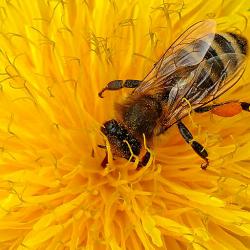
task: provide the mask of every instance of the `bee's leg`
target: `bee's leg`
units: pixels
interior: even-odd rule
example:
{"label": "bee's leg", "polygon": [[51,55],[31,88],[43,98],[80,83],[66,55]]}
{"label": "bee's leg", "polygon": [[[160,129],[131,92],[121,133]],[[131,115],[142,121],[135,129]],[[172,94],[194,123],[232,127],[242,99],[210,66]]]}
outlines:
{"label": "bee's leg", "polygon": [[105,156],[101,164],[102,167],[105,168],[106,168],[106,167],[108,163],[108,153],[106,152]]}
{"label": "bee's leg", "polygon": [[217,104],[201,107],[194,109],[194,111],[198,113],[202,113],[210,111],[214,114],[225,117],[230,117],[234,116],[238,114],[242,111],[246,111],[250,112],[250,103],[245,102],[231,101],[230,102],[220,103],[222,104]]}
{"label": "bee's leg", "polygon": [[200,107],[194,109],[195,112],[198,113],[203,113],[208,112],[215,108],[216,107],[220,106],[217,104],[216,105],[212,105]]}
{"label": "bee's leg", "polygon": [[243,110],[249,112],[250,112],[250,103],[246,102],[240,102],[242,109]]}
{"label": "bee's leg", "polygon": [[142,167],[146,166],[150,158],[150,156],[151,156],[149,151],[148,150],[142,158],[142,159],[138,164],[136,170],[140,170]]}
{"label": "bee's leg", "polygon": [[141,82],[142,81],[138,80],[129,79],[124,81],[122,80],[116,80],[109,82],[105,88],[104,88],[98,93],[99,97],[103,98],[102,94],[103,94],[104,91],[109,90],[118,90],[122,88],[135,88],[139,86]]}
{"label": "bee's leg", "polygon": [[204,147],[198,142],[194,140],[192,135],[191,133],[185,125],[180,121],[179,121],[177,125],[178,125],[178,128],[182,136],[187,143],[191,145],[193,149],[201,158],[205,160],[205,161],[201,166],[202,169],[205,170],[209,164],[209,162],[207,158],[208,156],[208,154]]}

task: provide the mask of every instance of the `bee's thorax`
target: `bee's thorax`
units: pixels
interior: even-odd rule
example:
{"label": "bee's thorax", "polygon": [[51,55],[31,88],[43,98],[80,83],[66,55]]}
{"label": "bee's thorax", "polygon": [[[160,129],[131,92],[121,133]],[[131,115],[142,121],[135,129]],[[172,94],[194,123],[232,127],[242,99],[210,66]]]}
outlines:
{"label": "bee's thorax", "polygon": [[157,121],[160,117],[162,113],[162,107],[160,102],[155,98],[151,96],[143,96],[135,100],[130,100],[119,108],[121,109],[122,120],[124,124],[129,130],[133,134],[138,137],[142,138],[143,134],[148,138],[149,138],[153,135],[153,131],[157,124]]}

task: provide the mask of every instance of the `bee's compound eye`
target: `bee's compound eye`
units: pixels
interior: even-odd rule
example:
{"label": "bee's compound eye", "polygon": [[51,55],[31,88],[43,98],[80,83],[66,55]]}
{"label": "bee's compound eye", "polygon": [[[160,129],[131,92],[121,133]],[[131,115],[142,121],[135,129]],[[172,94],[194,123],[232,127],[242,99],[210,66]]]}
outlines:
{"label": "bee's compound eye", "polygon": [[105,128],[105,129],[108,133],[112,134],[116,132],[117,126],[118,125],[116,121],[115,120],[111,120],[109,121],[104,124]]}

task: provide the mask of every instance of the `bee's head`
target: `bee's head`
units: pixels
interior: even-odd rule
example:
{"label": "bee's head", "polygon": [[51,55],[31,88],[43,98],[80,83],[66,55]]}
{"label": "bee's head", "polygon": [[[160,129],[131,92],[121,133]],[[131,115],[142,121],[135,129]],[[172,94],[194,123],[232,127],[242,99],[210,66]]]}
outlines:
{"label": "bee's head", "polygon": [[139,141],[130,134],[128,130],[123,127],[122,124],[119,123],[115,120],[113,119],[108,121],[103,124],[103,127],[101,127],[101,131],[107,138],[111,146],[112,152],[116,155],[129,159],[131,155],[131,153],[127,143],[130,145],[132,150],[135,155],[139,155],[141,147],[141,145]]}
{"label": "bee's head", "polygon": [[110,120],[104,123],[103,126],[102,128],[101,126],[101,132],[108,137],[113,135],[117,135],[116,134],[119,129],[119,125],[117,121],[113,119],[111,120]]}

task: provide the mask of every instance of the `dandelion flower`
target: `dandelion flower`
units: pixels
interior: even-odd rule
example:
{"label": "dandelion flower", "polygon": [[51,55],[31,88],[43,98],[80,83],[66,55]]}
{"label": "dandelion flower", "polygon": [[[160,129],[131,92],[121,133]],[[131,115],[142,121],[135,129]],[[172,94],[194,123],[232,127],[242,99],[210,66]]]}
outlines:
{"label": "dandelion flower", "polygon": [[[200,169],[200,159],[183,140],[174,126],[156,140],[149,166],[135,172],[135,165],[123,159],[110,160],[106,170],[100,166],[105,152],[97,146],[105,141],[99,129],[104,121],[115,117],[114,102],[126,96],[130,91],[123,90],[106,94],[104,99],[99,99],[97,93],[112,79],[140,79],[149,71],[153,64],[180,33],[196,22],[209,18],[215,19],[219,30],[241,32],[250,40],[248,22],[250,6],[249,1],[207,1],[175,0],[171,1],[151,0],[124,1],[118,0],[83,0],[62,1],[58,0],[18,1],[1,1],[0,8],[0,159],[0,249],[89,249],[112,249],[235,249],[246,250],[250,248],[250,198],[249,194],[250,134],[249,124],[250,114],[246,112],[231,118],[223,118],[208,114],[192,115],[184,119],[195,137],[205,145],[209,153],[211,164],[206,172]],[[249,66],[243,77],[234,88],[223,96],[221,100],[233,100],[250,101]]]}

